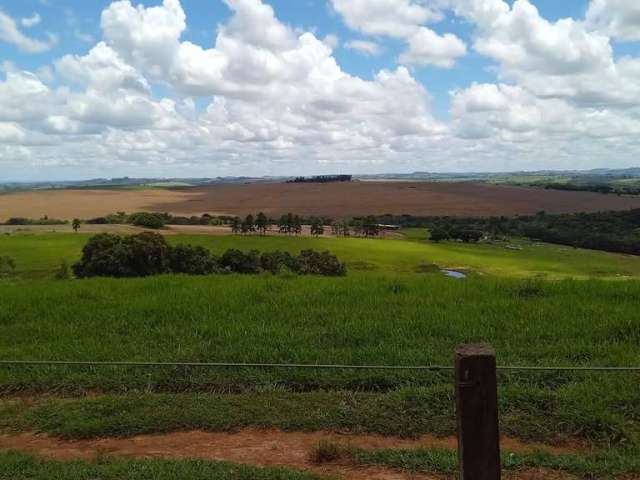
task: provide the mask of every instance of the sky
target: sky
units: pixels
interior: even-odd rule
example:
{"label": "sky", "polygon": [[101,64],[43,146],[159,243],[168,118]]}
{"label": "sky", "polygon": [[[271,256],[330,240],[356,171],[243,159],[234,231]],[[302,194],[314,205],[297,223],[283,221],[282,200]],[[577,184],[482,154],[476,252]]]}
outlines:
{"label": "sky", "polygon": [[3,0],[0,4],[0,181],[54,180],[128,176],[149,177],[192,177],[382,173],[423,171],[444,172],[588,169],[640,166],[640,1],[632,0],[294,0]]}

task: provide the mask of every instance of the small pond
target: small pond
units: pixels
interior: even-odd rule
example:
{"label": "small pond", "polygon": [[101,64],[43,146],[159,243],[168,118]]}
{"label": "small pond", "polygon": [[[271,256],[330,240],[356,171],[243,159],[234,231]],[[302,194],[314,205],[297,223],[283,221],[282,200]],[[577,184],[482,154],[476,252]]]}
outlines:
{"label": "small pond", "polygon": [[464,273],[459,271],[453,270],[445,269],[441,271],[447,276],[453,278],[459,279],[463,279],[467,277],[468,276]]}

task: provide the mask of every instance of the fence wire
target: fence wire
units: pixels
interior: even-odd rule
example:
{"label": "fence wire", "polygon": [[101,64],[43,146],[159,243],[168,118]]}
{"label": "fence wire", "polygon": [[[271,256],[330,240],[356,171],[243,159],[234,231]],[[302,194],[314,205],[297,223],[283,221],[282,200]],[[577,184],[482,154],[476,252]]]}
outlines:
{"label": "fence wire", "polygon": [[[202,368],[252,368],[275,369],[306,369],[329,370],[378,370],[423,371],[453,371],[456,367],[441,365],[356,365],[322,364],[278,363],[246,363],[224,362],[172,362],[116,361],[64,361],[42,360],[0,360],[0,366],[10,367],[27,366],[45,367],[52,366],[103,367],[107,366],[120,367],[179,367]],[[562,372],[562,371],[615,373],[630,372],[640,372],[640,366],[529,366],[503,365],[496,367],[498,371]]]}

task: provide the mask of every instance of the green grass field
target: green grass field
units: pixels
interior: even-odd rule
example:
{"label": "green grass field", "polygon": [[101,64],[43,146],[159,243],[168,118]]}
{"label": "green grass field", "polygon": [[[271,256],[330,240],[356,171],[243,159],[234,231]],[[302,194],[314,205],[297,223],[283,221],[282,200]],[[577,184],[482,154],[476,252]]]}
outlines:
{"label": "green grass field", "polygon": [[[81,234],[10,235],[0,237],[0,253],[17,259],[18,276],[0,281],[0,360],[55,360],[310,363],[417,365],[451,365],[454,348],[458,343],[488,341],[496,347],[501,365],[606,366],[640,366],[640,318],[636,315],[640,294],[639,280],[610,281],[640,275],[640,258],[546,245],[523,244],[523,251],[488,245],[433,244],[419,240],[423,233],[411,232],[408,240],[169,236],[169,242],[204,245],[219,253],[228,248],[298,251],[305,248],[329,249],[349,264],[349,274],[343,278],[301,277],[286,275],[216,275],[208,277],[165,276],[143,279],[53,280],[53,273],[61,260],[74,262],[88,236]],[[72,438],[127,435],[189,429],[230,430],[254,425],[295,430],[326,429],[401,435],[428,433],[447,435],[455,431],[451,372],[230,369],[111,367],[0,367],[0,430],[39,431]],[[640,376],[636,373],[500,373],[500,406],[503,431],[511,436],[553,442],[575,439],[618,454],[617,472],[639,474],[640,467],[632,461],[640,446]],[[595,462],[600,473],[613,464],[610,456],[567,460],[566,470],[581,475],[579,466]],[[471,271],[467,280],[450,279],[438,272],[417,273],[432,264]],[[412,465],[429,465],[424,454],[405,453]],[[394,464],[398,457],[363,455],[374,463]],[[559,460],[539,459],[538,464],[560,469]],[[25,396],[47,392],[48,396],[26,402]]]}
{"label": "green grass field", "polygon": [[[519,278],[536,276],[551,279],[574,278],[601,278],[640,277],[640,257],[577,249],[562,246],[519,241],[522,250],[509,249],[502,245],[471,245],[449,242],[439,244],[417,240],[426,237],[426,230],[417,229],[404,232],[412,241],[383,239],[286,237],[182,235],[168,236],[169,243],[187,243],[204,246],[219,254],[229,248],[268,250],[280,249],[297,253],[304,248],[327,249],[338,255],[354,271],[410,273],[420,271],[422,266],[436,264],[441,267],[458,268],[487,275]],[[80,257],[82,247],[90,236],[85,234],[74,235],[58,233],[46,234],[17,234],[0,236],[0,254],[12,256],[16,261],[19,274],[26,277],[47,277],[63,259],[72,263]]]}

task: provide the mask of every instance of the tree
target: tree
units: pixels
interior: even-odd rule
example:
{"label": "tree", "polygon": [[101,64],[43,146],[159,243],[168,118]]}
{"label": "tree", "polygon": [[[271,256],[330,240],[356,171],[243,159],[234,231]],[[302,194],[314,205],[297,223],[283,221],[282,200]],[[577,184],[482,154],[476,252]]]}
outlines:
{"label": "tree", "polygon": [[247,215],[241,227],[242,233],[250,233],[255,231],[255,228],[254,219],[253,215],[249,214],[250,215]]}
{"label": "tree", "polygon": [[365,236],[370,237],[379,235],[380,229],[377,220],[374,216],[367,216],[362,223],[362,230]]}
{"label": "tree", "polygon": [[164,227],[164,221],[162,216],[155,214],[143,212],[135,213],[129,216],[129,222],[136,226],[153,229],[159,229]]}
{"label": "tree", "polygon": [[267,217],[266,216],[263,212],[259,212],[257,216],[255,221],[255,225],[257,229],[262,235],[266,235],[266,232],[269,226],[269,222]]}
{"label": "tree", "polygon": [[430,240],[434,242],[438,243],[441,241],[446,240],[450,238],[449,233],[445,230],[441,228],[435,228],[431,230],[430,235]]}
{"label": "tree", "polygon": [[279,231],[281,234],[286,233],[288,233],[287,215],[282,215],[279,220],[278,223],[278,227]]}
{"label": "tree", "polygon": [[331,223],[331,231],[332,235],[337,237],[342,235],[341,225],[340,222],[336,221],[335,221]]}
{"label": "tree", "polygon": [[169,258],[170,248],[163,236],[153,232],[144,232],[140,234],[122,237],[112,234],[100,234],[91,238],[84,247],[81,260],[73,265],[72,269],[78,278],[100,276],[123,277],[138,277],[162,274],[170,272]]}
{"label": "tree", "polygon": [[74,218],[72,222],[72,226],[73,230],[77,233],[80,228],[81,224],[80,220],[76,218]]}
{"label": "tree", "polygon": [[325,234],[324,233],[324,227],[320,219],[314,217],[311,221],[311,226],[310,228],[311,234],[316,236]]}
{"label": "tree", "polygon": [[351,233],[349,222],[346,219],[341,222],[340,227],[342,234],[343,237],[349,237]]}
{"label": "tree", "polygon": [[302,221],[300,217],[296,215],[296,216],[293,217],[293,220],[291,226],[292,231],[297,235],[301,234],[302,232]]}
{"label": "tree", "polygon": [[298,259],[299,267],[298,273],[305,275],[309,274],[313,275],[336,276],[342,276],[346,275],[346,266],[338,260],[336,256],[327,251],[321,253],[313,250],[303,250],[297,258]]}
{"label": "tree", "polygon": [[241,232],[241,222],[239,217],[234,217],[231,221],[231,225],[230,223],[232,233],[236,234]]}
{"label": "tree", "polygon": [[470,242],[476,243],[483,238],[484,234],[482,231],[476,230],[467,229],[460,231],[459,238],[465,243],[472,243]]}
{"label": "tree", "polygon": [[358,220],[354,219],[352,222],[351,226],[354,234],[357,236],[363,235],[362,234],[364,230],[364,229],[362,220]]}

